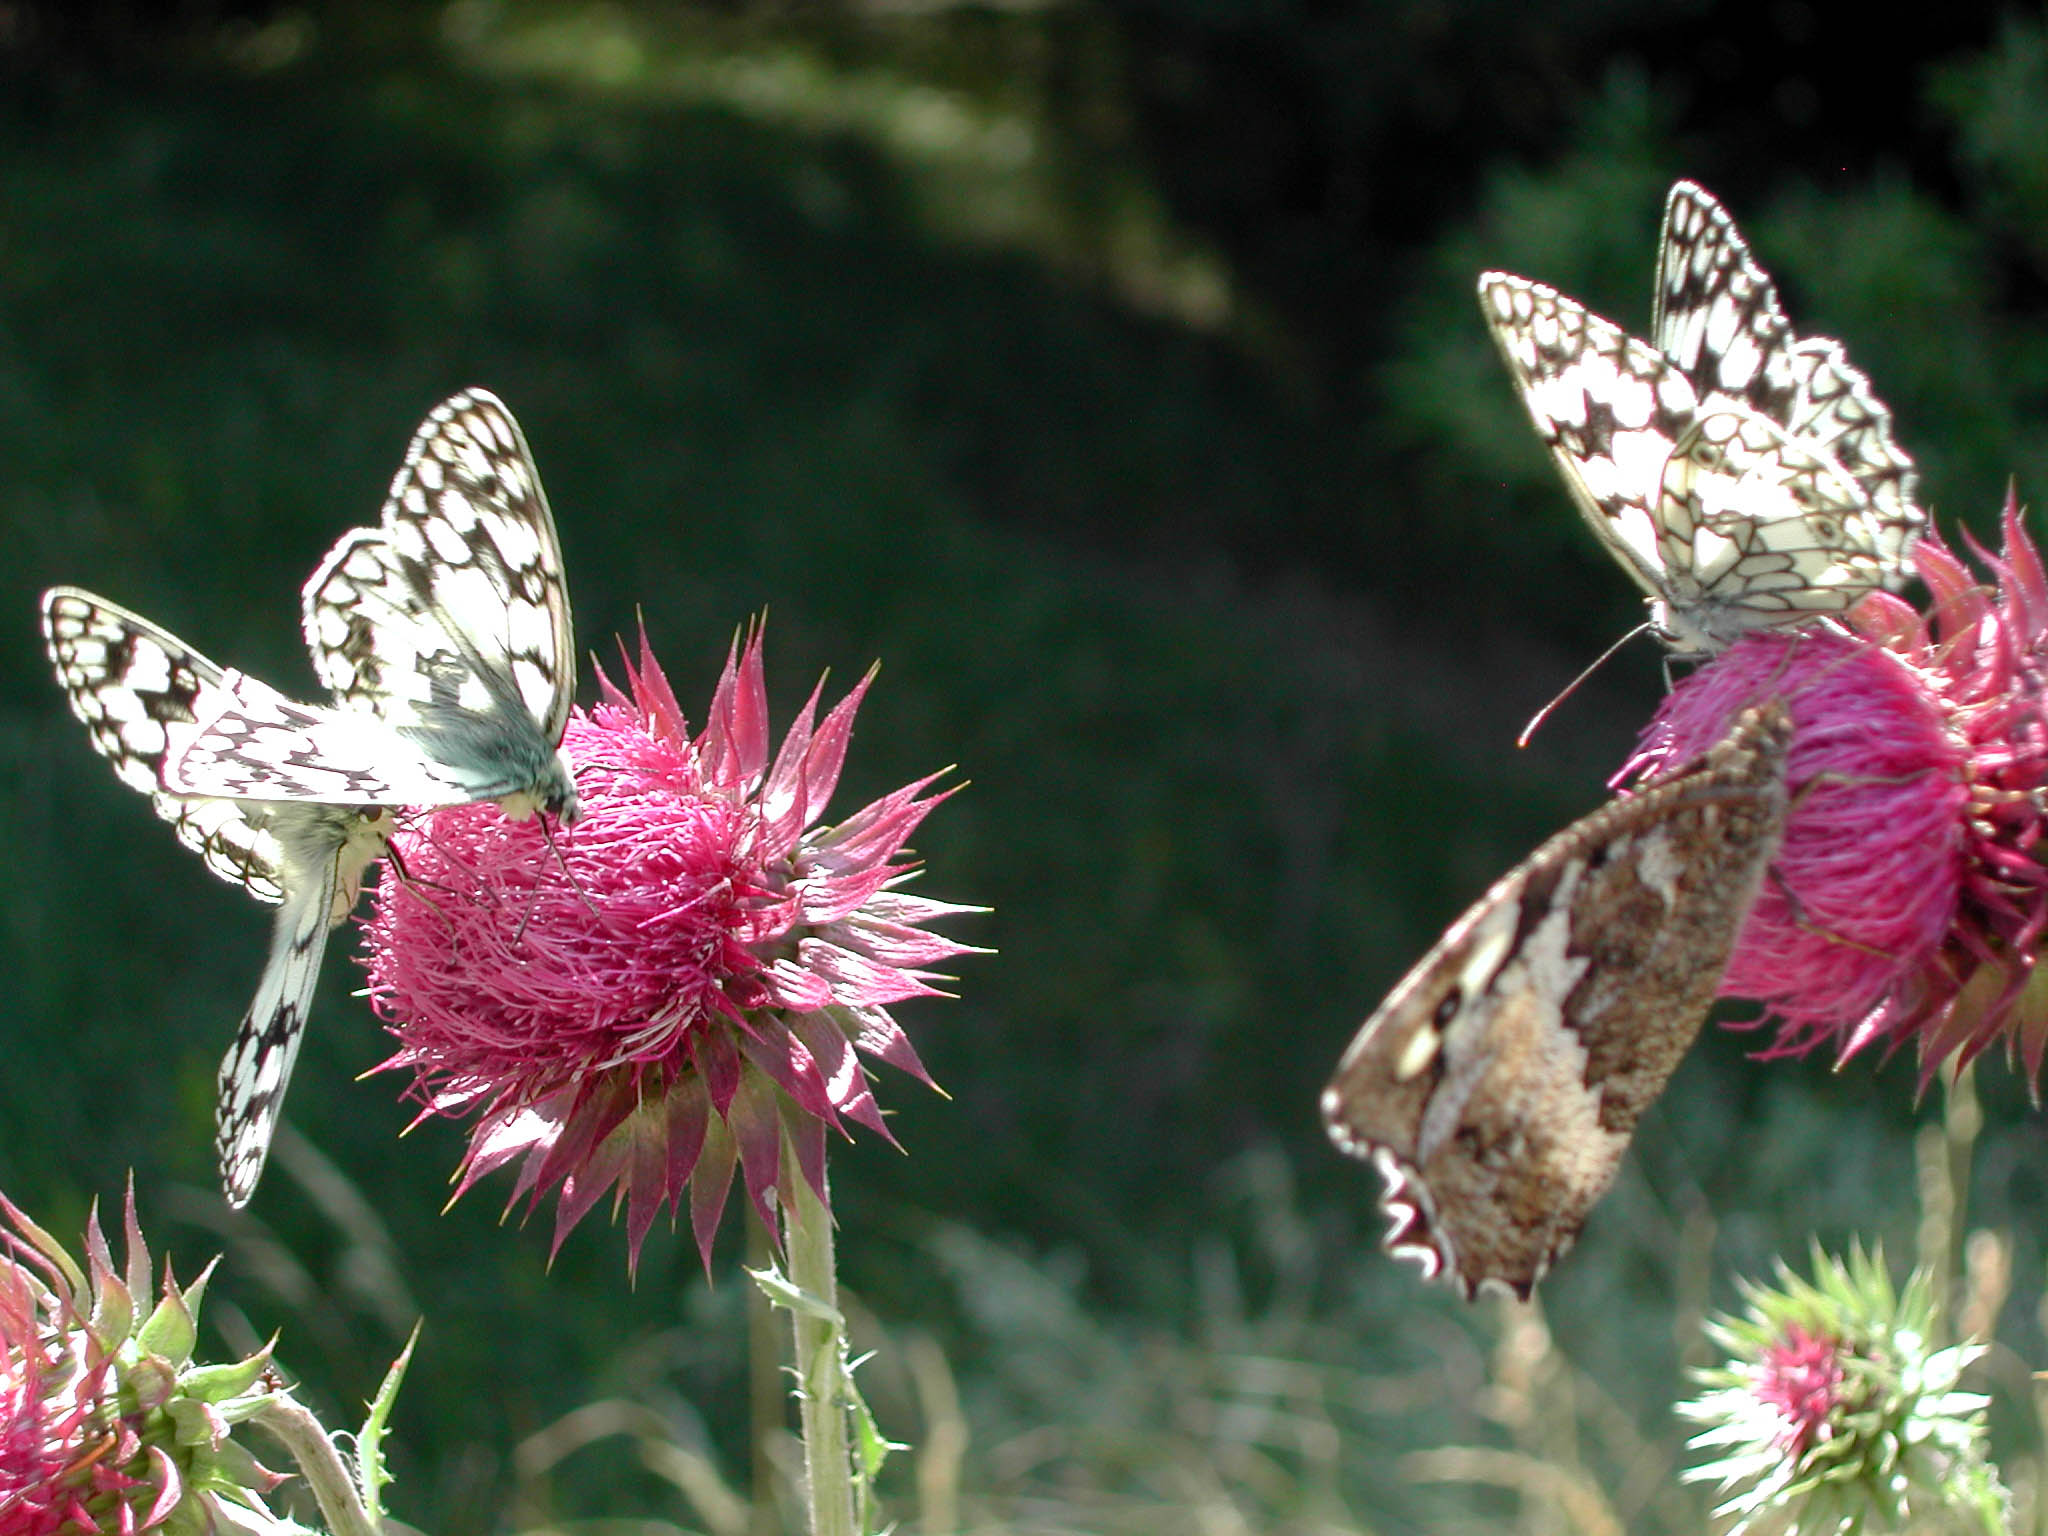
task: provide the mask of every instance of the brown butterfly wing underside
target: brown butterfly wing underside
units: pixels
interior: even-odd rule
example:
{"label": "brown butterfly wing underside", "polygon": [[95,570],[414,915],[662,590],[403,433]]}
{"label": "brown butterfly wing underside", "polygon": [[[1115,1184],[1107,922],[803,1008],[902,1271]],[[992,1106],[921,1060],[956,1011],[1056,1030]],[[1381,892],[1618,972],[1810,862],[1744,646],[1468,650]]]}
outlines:
{"label": "brown butterfly wing underside", "polygon": [[1388,1250],[1421,1260],[1426,1278],[1446,1272],[1468,1297],[1497,1285],[1523,1298],[1569,1245],[1614,1177],[1633,1128],[1697,1035],[1781,833],[1788,802],[1785,766],[1792,726],[1782,703],[1750,709],[1705,757],[1593,812],[1546,842],[1466,912],[1358,1031],[1321,1100],[1327,1130],[1344,1151],[1375,1162],[1387,1180]]}

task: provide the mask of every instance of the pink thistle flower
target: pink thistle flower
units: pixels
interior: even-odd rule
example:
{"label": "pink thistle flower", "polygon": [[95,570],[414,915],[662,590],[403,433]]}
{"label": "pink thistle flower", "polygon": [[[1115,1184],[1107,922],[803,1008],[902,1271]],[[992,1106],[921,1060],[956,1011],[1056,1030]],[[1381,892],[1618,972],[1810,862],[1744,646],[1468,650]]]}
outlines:
{"label": "pink thistle flower", "polygon": [[628,1209],[629,1267],[661,1206],[678,1213],[687,1189],[693,1230],[706,1264],[736,1163],[760,1213],[787,1174],[784,1137],[804,1177],[823,1199],[825,1133],[856,1122],[889,1137],[859,1056],[864,1053],[931,1082],[890,1007],[908,998],[941,995],[929,966],[971,949],[926,929],[934,919],[978,910],[910,895],[899,888],[916,870],[899,856],[922,819],[952,791],[925,795],[936,774],[886,795],[831,828],[816,825],[836,784],[869,674],[815,726],[822,681],[771,758],[760,632],[729,654],[702,732],[694,737],[642,633],[638,666],[625,660],[625,691],[602,677],[603,703],[571,718],[563,742],[576,768],[583,818],[552,846],[539,822],[512,823],[485,804],[443,809],[393,838],[409,879],[381,881],[366,932],[372,1004],[399,1042],[385,1068],[410,1068],[425,1114],[479,1113],[459,1174],[458,1196],[492,1169],[522,1158],[510,1201],[559,1189],[553,1248],[609,1188]]}
{"label": "pink thistle flower", "polygon": [[1734,1536],[1788,1531],[2007,1530],[2010,1503],[1988,1456],[1985,1395],[1959,1390],[1964,1375],[1987,1351],[1977,1342],[1934,1348],[1939,1315],[1932,1275],[1923,1269],[1895,1288],[1879,1254],[1856,1248],[1840,1258],[1814,1250],[1811,1279],[1797,1275],[1780,1259],[1776,1285],[1738,1279],[1744,1312],[1708,1318],[1705,1332],[1724,1359],[1692,1373],[1702,1391],[1677,1410],[1698,1427],[1688,1446],[1710,1458],[1682,1473],[1685,1480],[1719,1485],[1714,1528]]}
{"label": "pink thistle flower", "polygon": [[1838,1341],[1791,1323],[1781,1337],[1767,1345],[1752,1371],[1750,1390],[1757,1400],[1777,1411],[1782,1426],[1775,1442],[1780,1450],[1796,1457],[1832,1433],[1831,1417],[1843,1406],[1845,1373]]}
{"label": "pink thistle flower", "polygon": [[1873,1044],[1916,1043],[1924,1082],[1946,1058],[1963,1064],[2005,1034],[2035,1080],[2048,1047],[2048,1004],[2035,980],[2035,956],[2048,925],[2048,870],[2036,855],[2048,809],[2048,724],[2042,706],[2048,667],[2048,585],[2037,553],[2008,501],[2002,559],[1972,547],[1996,583],[1987,587],[1932,533],[1916,544],[1915,563],[1935,597],[1928,618],[1888,593],[1871,596],[1851,616],[1849,633],[1753,634],[1681,682],[1665,702],[1622,775],[1640,776],[1694,757],[1720,735],[1737,709],[1764,696],[1784,697],[1795,721],[1788,771],[1794,797],[1781,848],[1724,976],[1721,994],[1760,1000],[1780,1028],[1766,1055],[1799,1054],[1831,1041],[1840,1061]]}

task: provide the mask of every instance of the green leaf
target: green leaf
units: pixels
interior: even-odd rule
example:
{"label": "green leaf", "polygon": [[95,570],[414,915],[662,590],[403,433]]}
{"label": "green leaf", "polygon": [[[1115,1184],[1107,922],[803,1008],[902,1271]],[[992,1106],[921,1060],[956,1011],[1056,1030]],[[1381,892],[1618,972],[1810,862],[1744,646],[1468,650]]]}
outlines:
{"label": "green leaf", "polygon": [[357,1438],[357,1480],[364,1505],[374,1519],[382,1520],[384,1512],[381,1502],[381,1490],[390,1483],[390,1477],[381,1449],[381,1442],[388,1428],[389,1417],[423,1326],[423,1320],[417,1322],[405,1345],[390,1367],[369,1407],[369,1413]]}

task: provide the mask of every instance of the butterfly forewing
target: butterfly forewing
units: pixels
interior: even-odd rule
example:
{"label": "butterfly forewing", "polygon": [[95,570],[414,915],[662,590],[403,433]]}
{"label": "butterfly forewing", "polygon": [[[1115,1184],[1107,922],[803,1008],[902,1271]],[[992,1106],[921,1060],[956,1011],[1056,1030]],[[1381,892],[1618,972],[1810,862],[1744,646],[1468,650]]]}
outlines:
{"label": "butterfly forewing", "polygon": [[1848,362],[1841,344],[1827,337],[1797,338],[1782,311],[1774,284],[1754,259],[1731,217],[1713,196],[1695,183],[1680,181],[1669,194],[1660,244],[1653,340],[1689,376],[1706,403],[1719,394],[1738,398],[1838,465],[1857,485],[1869,527],[1865,532],[1881,555],[1896,567],[1908,542],[1926,529],[1926,514],[1913,503],[1916,481],[1911,460],[1892,439],[1890,413],[1877,398],[1867,376]]}
{"label": "butterfly forewing", "polygon": [[1385,1177],[1390,1249],[1450,1277],[1467,1294],[1497,1286],[1524,1297],[1570,1243],[1613,1178],[1634,1127],[1697,1034],[1783,827],[1790,720],[1780,704],[1750,710],[1701,762],[1607,805],[1551,839],[1486,893],[1400,983],[1354,1037],[1321,1101],[1327,1129],[1340,1148],[1377,1163]]}
{"label": "butterfly forewing", "polygon": [[232,701],[231,675],[161,628],[84,590],[56,586],[42,595],[42,619],[47,651],[73,713],[86,725],[92,743],[126,785],[149,796],[153,808],[217,876],[243,886],[263,902],[279,902],[281,853],[273,836],[237,805],[224,799],[184,799],[162,791],[161,778],[167,754],[188,735],[200,713],[210,715]]}
{"label": "butterfly forewing", "polygon": [[1679,439],[1696,418],[1697,402],[1689,381],[1657,351],[1547,286],[1502,273],[1487,273],[1481,279],[1481,303],[1493,335],[1529,413],[1591,529],[1647,592],[1659,595],[1667,577],[1666,524],[1660,517],[1663,473]]}
{"label": "butterfly forewing", "polygon": [[317,669],[341,701],[367,709],[418,743],[428,757],[470,782],[507,783],[487,799],[533,788],[552,771],[574,691],[574,644],[558,535],[530,453],[510,411],[486,391],[469,390],[436,407],[416,434],[387,497],[382,525],[345,535],[305,587],[303,620]]}

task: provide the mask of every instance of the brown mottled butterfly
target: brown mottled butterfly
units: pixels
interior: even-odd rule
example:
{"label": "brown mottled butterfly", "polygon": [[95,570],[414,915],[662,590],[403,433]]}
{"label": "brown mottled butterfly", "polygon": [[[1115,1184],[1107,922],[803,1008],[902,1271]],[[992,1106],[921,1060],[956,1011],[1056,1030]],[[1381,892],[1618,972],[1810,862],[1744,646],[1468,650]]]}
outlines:
{"label": "brown mottled butterfly", "polygon": [[1747,711],[1704,757],[1598,809],[1543,844],[1467,910],[1359,1030],[1321,1098],[1327,1130],[1343,1151],[1374,1161],[1385,1177],[1389,1251],[1420,1260],[1426,1277],[1445,1273],[1468,1295],[1497,1286],[1523,1298],[1571,1243],[1614,1176],[1638,1118],[1663,1087],[1701,1027],[1786,821],[1790,715],[1776,701]]}

